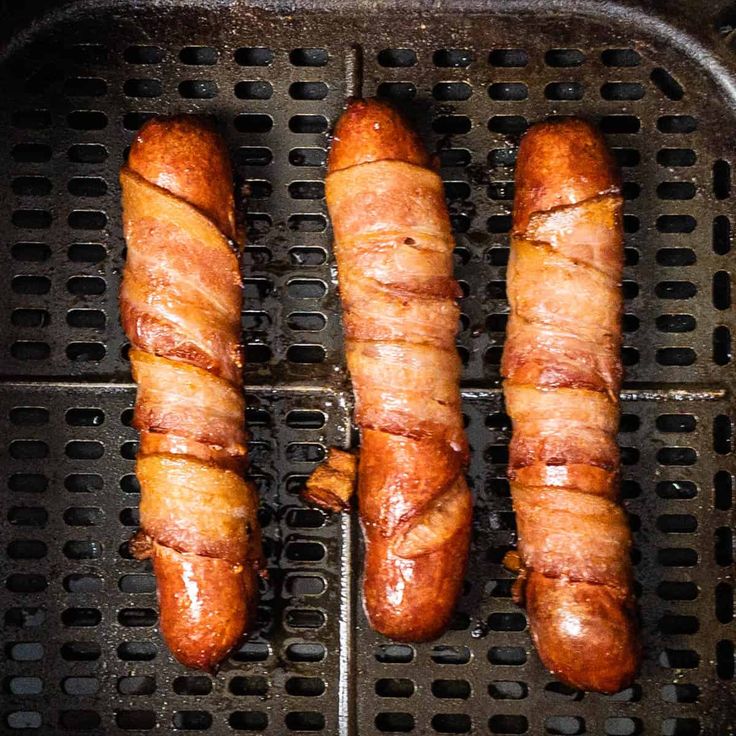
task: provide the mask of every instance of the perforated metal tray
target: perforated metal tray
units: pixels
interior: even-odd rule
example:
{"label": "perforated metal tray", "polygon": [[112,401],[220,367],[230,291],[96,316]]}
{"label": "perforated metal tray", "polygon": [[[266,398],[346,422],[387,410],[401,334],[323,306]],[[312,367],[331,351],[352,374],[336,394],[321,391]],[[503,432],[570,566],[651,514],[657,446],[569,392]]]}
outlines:
{"label": "perforated metal tray", "polygon": [[[731,296],[736,79],[730,45],[733,18],[716,3],[667,3],[660,14],[645,3],[535,2],[362,3],[251,5],[234,2],[76,2],[26,26],[29,6],[16,8],[6,27],[16,30],[2,60],[0,226],[2,236],[0,402],[3,482],[0,501],[3,638],[0,730],[9,733],[340,733],[607,734],[722,735],[735,733],[733,594],[732,308]],[[626,380],[621,436],[625,497],[636,539],[636,570],[647,655],[636,685],[613,697],[569,691],[543,670],[531,646],[524,614],[510,599],[511,578],[499,562],[515,538],[505,468],[509,430],[497,383],[507,306],[504,290],[516,144],[526,125],[551,115],[581,114],[599,122],[623,167],[626,198]],[[357,523],[301,507],[296,492],[328,445],[354,442],[323,182],[327,135],[348,93],[361,88],[402,104],[440,157],[457,238],[457,275],[465,291],[459,347],[465,360],[464,390],[476,507],[472,565],[452,629],[440,641],[414,646],[389,642],[369,631],[360,604]],[[252,470],[263,496],[262,516],[271,578],[261,603],[261,629],[212,676],[190,673],[174,662],[159,639],[151,569],[128,558],[124,544],[137,525],[136,436],[129,423],[134,396],[116,306],[123,252],[117,174],[135,130],[152,114],[176,111],[216,114],[248,199],[249,246],[244,259]]]}

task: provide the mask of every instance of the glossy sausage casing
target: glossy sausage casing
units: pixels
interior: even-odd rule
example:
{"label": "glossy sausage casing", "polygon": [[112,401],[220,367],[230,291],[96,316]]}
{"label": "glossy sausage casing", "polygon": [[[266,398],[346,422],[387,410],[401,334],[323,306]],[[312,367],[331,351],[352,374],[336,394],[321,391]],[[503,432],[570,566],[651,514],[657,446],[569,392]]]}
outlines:
{"label": "glossy sausage casing", "polygon": [[513,425],[509,462],[509,474],[519,536],[523,589],[532,635],[544,664],[562,680],[581,689],[614,692],[632,682],[640,657],[630,556],[631,537],[624,511],[619,504],[619,453],[616,441],[619,412],[623,245],[621,218],[622,201],[617,172],[602,136],[588,123],[575,119],[533,126],[522,140],[517,163],[511,251],[506,282],[510,309],[502,366],[506,407]]}
{"label": "glossy sausage casing", "polygon": [[376,100],[352,100],[337,124],[329,159],[326,196],[334,231],[348,364],[356,397],[355,419],[362,433],[358,478],[359,505],[366,546],[364,573],[364,604],[372,627],[393,639],[412,641],[434,638],[446,628],[462,586],[470,538],[472,503],[464,475],[467,453],[460,406],[460,363],[454,343],[459,313],[456,300],[460,292],[452,274],[454,245],[440,177],[430,166],[430,158],[415,133],[392,107]]}
{"label": "glossy sausage casing", "polygon": [[121,320],[132,345],[130,356],[133,376],[139,386],[132,424],[141,432],[136,471],[141,487],[141,530],[132,549],[137,556],[151,557],[157,584],[162,634],[173,654],[185,665],[211,670],[238,641],[254,619],[260,551],[256,491],[241,477],[246,463],[240,320],[242,289],[238,260],[231,170],[224,143],[211,124],[198,117],[180,116],[152,119],[139,131],[121,174],[124,229],[128,250],[120,298]]}

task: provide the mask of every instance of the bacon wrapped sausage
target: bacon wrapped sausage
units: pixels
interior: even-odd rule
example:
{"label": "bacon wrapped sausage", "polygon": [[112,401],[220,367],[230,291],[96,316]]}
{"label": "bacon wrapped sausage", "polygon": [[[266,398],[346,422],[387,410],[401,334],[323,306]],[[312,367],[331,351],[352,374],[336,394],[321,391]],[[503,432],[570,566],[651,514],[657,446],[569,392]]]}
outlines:
{"label": "bacon wrapped sausage", "polygon": [[130,548],[137,557],[152,557],[159,598],[161,631],[174,656],[188,666],[212,670],[251,625],[257,598],[257,576],[261,557],[256,492],[242,476],[246,461],[240,318],[242,289],[237,250],[231,168],[223,141],[211,126],[198,117],[155,118],[140,130],[120,175],[127,256],[120,296],[121,320],[132,347],[130,355],[133,376],[138,385],[133,424],[141,433],[136,469],[141,488],[141,530]]}
{"label": "bacon wrapped sausage", "polygon": [[507,279],[510,315],[502,364],[506,408],[514,426],[508,467],[518,528],[524,596],[534,642],[545,665],[562,680],[581,689],[614,692],[629,684],[636,672],[640,653],[632,588],[631,537],[624,511],[619,503],[619,452],[616,442],[619,408],[622,293],[620,286],[623,265],[622,198],[614,164],[600,133],[580,119],[535,125],[522,140],[517,163],[511,251]]}
{"label": "bacon wrapped sausage", "polygon": [[356,399],[355,418],[361,432],[358,489],[360,513],[365,537],[364,604],[373,628],[398,640],[424,640],[438,636],[447,625],[462,586],[470,539],[472,502],[464,474],[468,450],[463,428],[459,384],[461,366],[454,342],[460,313],[455,299],[461,294],[452,273],[454,244],[441,181],[418,137],[391,107],[376,100],[352,100],[335,128],[325,192],[334,231],[348,363]]}

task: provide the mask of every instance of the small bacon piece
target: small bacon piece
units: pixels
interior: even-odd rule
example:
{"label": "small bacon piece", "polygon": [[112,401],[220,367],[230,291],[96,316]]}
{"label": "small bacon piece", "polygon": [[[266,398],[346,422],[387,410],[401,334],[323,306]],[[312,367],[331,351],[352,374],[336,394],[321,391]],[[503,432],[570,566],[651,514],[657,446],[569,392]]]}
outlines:
{"label": "small bacon piece", "polygon": [[324,461],[313,471],[301,493],[301,498],[306,503],[331,512],[348,511],[355,486],[358,459],[355,454],[334,448],[330,448]]}

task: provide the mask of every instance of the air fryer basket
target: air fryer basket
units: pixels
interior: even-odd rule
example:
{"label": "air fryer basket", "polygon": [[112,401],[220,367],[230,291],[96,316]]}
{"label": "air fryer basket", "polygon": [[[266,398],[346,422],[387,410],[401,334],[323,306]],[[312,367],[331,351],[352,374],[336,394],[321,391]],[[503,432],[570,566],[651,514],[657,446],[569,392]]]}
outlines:
{"label": "air fryer basket", "polygon": [[[296,4],[184,2],[71,2],[15,32],[2,60],[0,231],[2,235],[2,355],[0,365],[3,669],[0,729],[5,733],[164,733],[487,734],[726,735],[736,730],[733,623],[733,403],[731,266],[736,76],[729,46],[731,13],[711,3],[673,2],[660,14],[643,2],[464,2],[397,4],[345,0],[326,10],[309,1]],[[626,381],[621,428],[623,490],[636,541],[635,564],[647,657],[637,684],[615,696],[585,694],[565,688],[544,670],[531,646],[525,616],[510,600],[511,575],[500,565],[515,536],[505,469],[509,428],[497,382],[507,307],[504,290],[516,146],[526,125],[549,116],[581,114],[600,123],[622,167],[626,200],[625,345]],[[355,443],[323,183],[328,132],[349,93],[393,98],[410,115],[441,160],[457,240],[456,272],[464,291],[459,346],[465,362],[463,385],[476,505],[472,566],[451,630],[436,642],[411,646],[385,640],[369,630],[360,604],[358,523],[303,507],[296,492],[327,446]],[[117,174],[134,133],[149,116],[180,111],[215,114],[226,137],[248,207],[249,244],[244,257],[252,475],[259,487],[270,576],[260,606],[260,628],[212,675],[187,671],[173,660],[158,636],[154,581],[149,567],[130,559],[124,544],[137,526],[136,434],[129,425],[134,396],[116,302],[124,254]]]}

